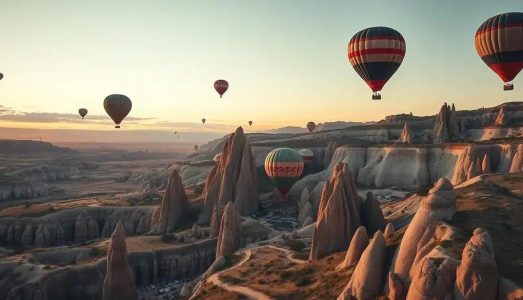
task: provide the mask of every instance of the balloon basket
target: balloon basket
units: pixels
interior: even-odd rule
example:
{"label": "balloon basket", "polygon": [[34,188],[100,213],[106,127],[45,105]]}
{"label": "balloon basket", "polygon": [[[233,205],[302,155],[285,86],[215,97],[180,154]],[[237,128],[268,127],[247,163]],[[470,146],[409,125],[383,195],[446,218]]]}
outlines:
{"label": "balloon basket", "polygon": [[120,125],[115,125],[115,128],[119,129],[120,127]]}
{"label": "balloon basket", "polygon": [[514,85],[512,84],[505,84],[503,88],[504,91],[510,91],[514,89]]}
{"label": "balloon basket", "polygon": [[377,93],[374,93],[372,96],[372,100],[381,100],[381,94]]}

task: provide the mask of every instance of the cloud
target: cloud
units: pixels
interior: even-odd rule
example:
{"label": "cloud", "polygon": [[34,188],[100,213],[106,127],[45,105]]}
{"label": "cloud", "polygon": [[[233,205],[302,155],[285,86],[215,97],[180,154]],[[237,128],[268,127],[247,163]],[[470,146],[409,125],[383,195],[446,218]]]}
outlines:
{"label": "cloud", "polygon": [[[17,111],[8,107],[2,106],[0,104],[0,120],[15,122],[44,123],[74,123],[79,122],[80,116],[77,114],[51,113],[41,112],[25,112]],[[104,115],[89,115],[81,122],[88,123],[110,123],[112,122],[108,116]],[[135,122],[155,120],[155,118],[126,117],[126,122]]]}

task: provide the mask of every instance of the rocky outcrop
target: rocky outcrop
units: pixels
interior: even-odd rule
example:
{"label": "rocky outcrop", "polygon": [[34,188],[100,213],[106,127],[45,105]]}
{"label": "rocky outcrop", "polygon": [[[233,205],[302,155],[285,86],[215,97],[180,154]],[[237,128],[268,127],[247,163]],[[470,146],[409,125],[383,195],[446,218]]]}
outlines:
{"label": "rocky outcrop", "polygon": [[519,144],[516,150],[515,154],[511,163],[509,172],[512,173],[516,173],[523,172],[523,144]]}
{"label": "rocky outcrop", "polygon": [[407,228],[401,242],[393,265],[391,271],[396,274],[401,281],[403,286],[407,288],[410,283],[409,273],[415,259],[419,242],[426,230],[431,225],[443,220],[447,220],[451,219],[455,212],[455,195],[452,184],[446,178],[441,178],[429,192],[428,196],[422,200],[421,204],[411,222]]}
{"label": "rocky outcrop", "polygon": [[458,137],[460,130],[455,108],[453,103],[451,108],[446,103],[441,107],[440,111],[436,117],[435,123],[433,131],[433,143],[444,143],[450,141],[452,141]]}
{"label": "rocky outcrop", "polygon": [[152,218],[151,223],[152,232],[159,234],[166,234],[171,232],[182,223],[182,218],[190,212],[190,208],[182,181],[176,169],[173,169],[171,176],[169,177],[167,187],[163,198],[162,203],[157,212],[154,213],[154,218]]}
{"label": "rocky outcrop", "polygon": [[111,242],[107,256],[107,269],[103,286],[102,300],[112,300],[127,299],[132,300],[138,298],[133,275],[127,259],[127,253],[124,228],[122,222],[119,222],[116,227],[111,237]]}
{"label": "rocky outcrop", "polygon": [[241,223],[240,216],[237,211],[234,204],[230,201],[225,208],[222,215],[221,220],[216,251],[216,258],[223,256],[229,255],[233,253],[239,249],[241,240],[240,223]]}
{"label": "rocky outcrop", "polygon": [[369,242],[369,238],[368,237],[367,232],[364,226],[360,226],[356,231],[350,243],[343,262],[338,265],[336,269],[342,269],[347,268],[358,261]]}
{"label": "rocky outcrop", "polygon": [[359,212],[361,205],[361,200],[357,193],[356,187],[351,175],[348,164],[339,162],[334,168],[331,178],[326,182],[322,192],[316,225],[313,237],[311,250],[309,260],[315,260],[332,253],[346,248],[351,240],[353,234],[361,224]]}
{"label": "rocky outcrop", "polygon": [[413,141],[408,124],[406,123],[405,123],[399,139],[399,142],[405,144],[412,144],[413,142]]}
{"label": "rocky outcrop", "polygon": [[361,222],[366,228],[369,234],[373,234],[379,230],[383,231],[385,228],[385,220],[381,209],[377,200],[372,192],[368,192],[366,199],[362,206],[361,211]]}
{"label": "rocky outcrop", "polygon": [[377,231],[369,244],[363,253],[354,271],[348,284],[338,298],[338,300],[350,300],[352,296],[357,299],[374,299],[381,294],[383,286],[383,282],[385,263],[385,253],[386,251],[385,240],[381,231]]}
{"label": "rocky outcrop", "polygon": [[414,272],[412,280],[407,296],[407,300],[419,300],[442,299],[452,299],[453,295],[453,287],[456,275],[456,271],[457,261],[448,257],[429,257],[427,256],[422,259],[417,266]]}
{"label": "rocky outcrop", "polygon": [[97,238],[101,237],[100,236],[98,224],[94,218],[85,210],[82,211],[75,221],[75,225],[74,242],[81,242]]}
{"label": "rocky outcrop", "polygon": [[338,147],[338,145],[336,141],[330,141],[326,147],[323,159],[323,167],[326,168],[329,166],[335,151]]}
{"label": "rocky outcrop", "polygon": [[499,278],[496,265],[493,244],[490,235],[484,229],[478,228],[474,230],[473,235],[467,243],[463,250],[461,263],[457,269],[456,273],[455,294],[456,299],[496,299]]}
{"label": "rocky outcrop", "polygon": [[241,215],[249,215],[257,210],[259,203],[257,185],[257,179],[256,166],[252,154],[251,147],[247,140],[242,128],[238,127],[235,132],[228,137],[223,147],[222,157],[207,179],[206,186],[202,195],[203,207],[198,220],[199,223],[209,223],[215,206],[219,206],[223,207],[230,201],[232,201]]}
{"label": "rocky outcrop", "polygon": [[495,121],[495,125],[502,126],[508,125],[509,121],[508,113],[506,113],[504,106],[502,106],[498,113]]}

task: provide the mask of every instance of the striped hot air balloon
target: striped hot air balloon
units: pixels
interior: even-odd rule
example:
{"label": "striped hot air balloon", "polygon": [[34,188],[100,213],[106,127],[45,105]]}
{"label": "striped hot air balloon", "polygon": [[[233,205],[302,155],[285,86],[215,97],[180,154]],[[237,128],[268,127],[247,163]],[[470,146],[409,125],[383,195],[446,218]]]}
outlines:
{"label": "striped hot air balloon", "polygon": [[[498,15],[486,20],[478,29],[475,35],[475,46],[478,53],[482,60],[506,83],[512,81],[523,68],[523,13],[519,12],[512,12]],[[507,83],[504,87],[505,90],[513,90],[513,85]]]}
{"label": "striped hot air balloon", "polygon": [[280,192],[285,196],[291,187],[300,177],[304,168],[304,164],[301,155],[296,150],[288,148],[279,148],[272,151],[266,156],[265,163],[265,171],[267,175],[273,182]]}
{"label": "striped hot air balloon", "polygon": [[401,64],[405,55],[406,49],[405,41],[401,34],[392,28],[384,27],[372,27],[363,30],[355,34],[351,39],[348,45],[348,59],[355,70],[366,83],[367,83],[374,93],[372,99],[377,100],[381,99],[381,95],[378,93],[397,70]]}
{"label": "striped hot air balloon", "polygon": [[127,115],[128,115],[132,108],[132,102],[127,96],[118,94],[113,94],[106,97],[103,102],[104,108],[107,113],[115,123],[115,128],[120,128],[120,124]]}
{"label": "striped hot air balloon", "polygon": [[79,112],[79,114],[82,118],[83,120],[85,116],[86,116],[88,112],[88,110],[84,108],[80,108],[78,112]]}
{"label": "striped hot air balloon", "polygon": [[298,152],[301,156],[303,160],[305,166],[309,166],[313,164],[314,160],[314,154],[312,150],[311,149],[303,148],[305,149],[300,149]]}
{"label": "striped hot air balloon", "polygon": [[227,81],[225,80],[219,79],[221,80],[216,80],[214,83],[214,87],[217,92],[219,93],[221,99],[223,95],[227,90],[229,85]]}

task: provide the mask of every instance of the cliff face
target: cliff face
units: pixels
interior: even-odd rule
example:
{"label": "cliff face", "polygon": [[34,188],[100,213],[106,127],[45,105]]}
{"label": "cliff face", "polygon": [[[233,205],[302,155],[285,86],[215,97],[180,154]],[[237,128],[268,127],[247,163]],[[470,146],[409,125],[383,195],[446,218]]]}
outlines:
{"label": "cliff face", "polygon": [[203,208],[198,221],[200,223],[209,223],[215,206],[224,207],[230,201],[232,201],[240,214],[247,215],[252,213],[257,210],[258,206],[257,174],[251,148],[240,126],[235,132],[229,136],[223,147],[221,159],[209,176],[206,182],[206,188],[203,193]]}

